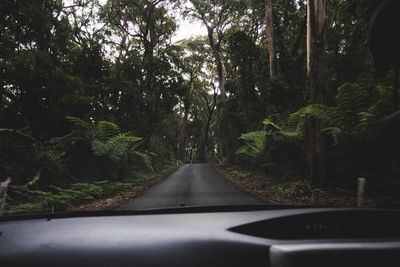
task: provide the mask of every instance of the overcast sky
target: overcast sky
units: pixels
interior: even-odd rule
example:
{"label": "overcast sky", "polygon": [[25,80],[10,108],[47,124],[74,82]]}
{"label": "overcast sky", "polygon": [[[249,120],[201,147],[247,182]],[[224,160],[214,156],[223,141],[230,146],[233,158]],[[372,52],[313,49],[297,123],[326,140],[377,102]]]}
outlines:
{"label": "overcast sky", "polygon": [[180,19],[177,23],[178,23],[178,28],[176,32],[174,37],[171,39],[175,42],[192,37],[196,36],[197,35],[206,35],[207,33],[205,26],[199,21],[195,21],[183,20]]}
{"label": "overcast sky", "polygon": [[[183,39],[187,39],[199,35],[206,35],[207,33],[206,27],[198,20],[191,20],[187,18],[183,18],[181,14],[179,9],[173,8],[171,7],[167,8],[168,12],[170,16],[176,18],[177,29],[172,38],[172,40],[174,43],[179,41]],[[66,6],[74,4],[74,0],[62,0]],[[107,1],[105,0],[100,0],[99,3],[103,6]],[[192,5],[189,3],[185,3],[185,5]],[[100,24],[95,24],[98,25]]]}
{"label": "overcast sky", "polygon": [[[181,12],[183,11],[179,8],[174,7],[172,5],[167,8],[169,16],[174,18],[177,25],[177,29],[172,39],[173,42],[177,42],[183,39],[187,39],[199,35],[206,35],[207,31],[205,25],[202,24],[200,20],[194,20],[188,17],[184,17]],[[183,3],[187,7],[193,7],[190,1]]]}

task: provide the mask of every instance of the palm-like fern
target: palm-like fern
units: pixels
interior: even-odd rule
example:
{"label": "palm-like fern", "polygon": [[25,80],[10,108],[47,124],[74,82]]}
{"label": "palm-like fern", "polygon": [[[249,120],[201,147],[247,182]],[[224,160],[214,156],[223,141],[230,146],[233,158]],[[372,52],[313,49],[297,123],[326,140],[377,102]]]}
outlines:
{"label": "palm-like fern", "polygon": [[148,169],[152,171],[154,171],[154,170],[151,163],[151,156],[148,154],[138,151],[133,151],[132,154],[140,158]]}
{"label": "palm-like fern", "polygon": [[272,126],[275,131],[268,131],[268,135],[271,136],[275,136],[275,138],[279,136],[284,137],[291,138],[302,139],[303,135],[302,130],[303,132],[303,128],[304,120],[303,121],[304,114],[304,110],[299,110],[298,112],[291,114],[289,118],[287,123],[282,127],[272,122],[268,119],[264,119],[263,124],[267,126]]}
{"label": "palm-like fern", "polygon": [[119,126],[111,122],[103,121],[101,121],[97,123],[97,134],[100,139],[105,140],[118,135],[121,133]]}
{"label": "palm-like fern", "polygon": [[254,131],[256,132],[251,132],[243,134],[239,137],[239,140],[242,140],[245,144],[237,149],[236,151],[236,155],[243,158],[248,159],[252,162],[251,163],[255,164],[260,160],[262,155],[264,151],[264,143],[266,135],[266,131]]}
{"label": "palm-like fern", "polygon": [[128,155],[129,152],[134,152],[134,150],[142,139],[141,137],[130,136],[126,133],[122,134],[118,134],[110,138],[105,141],[98,139],[94,139],[91,144],[92,150],[96,156],[107,156],[112,160],[116,162],[121,160]]}
{"label": "palm-like fern", "polygon": [[150,156],[143,152],[137,151],[137,148],[141,143],[142,138],[134,136],[130,132],[122,133],[118,125],[114,123],[105,121],[101,121],[96,124],[90,124],[81,119],[76,117],[68,116],[67,119],[74,124],[75,128],[81,136],[83,134],[89,141],[94,155],[107,158],[116,163],[120,163],[127,160],[130,155],[134,155],[143,161],[144,165],[150,170],[153,171],[153,169]]}
{"label": "palm-like fern", "polygon": [[70,122],[76,127],[74,128],[79,128],[88,130],[91,126],[91,124],[86,122],[83,120],[77,117],[71,116],[66,116],[66,119]]}

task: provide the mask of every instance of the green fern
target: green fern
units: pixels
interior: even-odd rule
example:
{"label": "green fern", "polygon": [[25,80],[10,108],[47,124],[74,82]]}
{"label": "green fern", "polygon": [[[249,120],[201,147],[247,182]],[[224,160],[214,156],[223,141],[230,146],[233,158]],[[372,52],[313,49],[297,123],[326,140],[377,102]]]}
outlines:
{"label": "green fern", "polygon": [[108,151],[109,153],[109,148],[108,144],[98,139],[94,139],[93,141],[92,139],[91,146],[92,150],[95,155],[100,157],[103,156],[107,155]]}
{"label": "green fern", "polygon": [[97,123],[97,131],[98,137],[102,140],[106,140],[121,133],[119,126],[111,122],[103,121],[101,121]]}
{"label": "green fern", "polygon": [[339,128],[335,127],[328,127],[323,129],[322,128],[321,132],[331,135],[334,141],[334,143],[336,146],[339,142],[339,138],[342,132],[343,131]]}
{"label": "green fern", "polygon": [[151,171],[155,171],[154,170],[151,163],[151,159],[150,155],[147,154],[139,151],[133,151],[132,154],[135,155],[141,159],[147,168],[148,169]]}
{"label": "green fern", "polygon": [[81,119],[77,117],[71,116],[66,116],[65,118],[76,127],[81,129],[88,130],[91,128],[91,124],[88,123]]}
{"label": "green fern", "polygon": [[253,165],[258,164],[261,159],[262,155],[264,151],[264,144],[266,135],[266,131],[254,131],[256,132],[251,132],[243,134],[239,137],[239,140],[242,140],[245,144],[244,146],[240,147],[236,150],[235,154],[245,160],[246,160],[250,161]]}
{"label": "green fern", "polygon": [[288,130],[289,131],[301,131],[304,125],[304,120],[306,112],[306,108],[304,107],[302,108],[301,108],[295,112],[290,114],[288,119],[286,123],[284,128]]}
{"label": "green fern", "polygon": [[115,167],[120,168],[125,165],[126,165],[130,155],[133,155],[140,158],[149,170],[154,171],[151,162],[151,155],[136,150],[142,143],[143,138],[135,136],[130,132],[121,133],[119,126],[111,122],[101,121],[96,124],[87,123],[79,118],[69,116],[67,119],[71,121],[78,129],[83,130],[84,134],[90,143],[93,154],[99,157],[104,157],[109,159],[116,164]]}
{"label": "green fern", "polygon": [[271,135],[275,136],[275,138],[279,136],[284,137],[291,138],[295,138],[299,139],[303,138],[303,133],[304,119],[305,109],[303,108],[296,112],[291,114],[287,122],[284,127],[281,127],[267,119],[266,118],[263,122],[264,125],[270,125],[272,126],[277,130],[273,132],[268,132],[269,135]]}
{"label": "green fern", "polygon": [[262,151],[266,134],[266,132],[264,131],[254,131],[256,132],[251,132],[243,134],[239,137],[239,140],[243,140],[246,144],[248,146],[254,151],[257,152]]}
{"label": "green fern", "polygon": [[130,146],[130,141],[125,138],[125,134],[120,134],[110,138],[107,142],[108,147],[109,145],[109,158],[114,161],[119,161],[125,156],[126,156]]}
{"label": "green fern", "polygon": [[319,119],[322,120],[329,122],[334,122],[337,114],[336,115],[336,110],[334,107],[330,107],[325,105],[317,104],[313,104],[308,106],[305,108],[305,114],[306,114]]}
{"label": "green fern", "polygon": [[282,130],[281,126],[280,128],[279,126],[268,119],[264,119],[263,124],[266,125],[270,125],[274,127],[274,128],[278,130]]}
{"label": "green fern", "polygon": [[129,152],[134,152],[134,150],[137,146],[137,143],[143,139],[139,137],[130,136],[126,133],[122,134],[119,134],[110,138],[105,142],[98,139],[94,139],[91,144],[93,152],[97,156],[107,156],[112,160],[116,162],[121,160],[128,155]]}

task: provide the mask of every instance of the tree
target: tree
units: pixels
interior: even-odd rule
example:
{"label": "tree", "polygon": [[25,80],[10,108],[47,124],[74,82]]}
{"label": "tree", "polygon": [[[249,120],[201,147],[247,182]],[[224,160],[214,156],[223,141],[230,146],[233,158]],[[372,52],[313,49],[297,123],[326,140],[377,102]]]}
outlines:
{"label": "tree", "polygon": [[270,77],[271,77],[275,76],[276,72],[276,55],[275,50],[274,33],[273,16],[272,9],[272,0],[265,0],[265,9],[266,25],[266,29],[268,44],[269,55],[270,69]]}
{"label": "tree", "polygon": [[179,145],[179,158],[186,159],[187,154],[186,151],[190,149],[194,144],[189,144],[188,123],[189,115],[193,115],[193,105],[198,104],[193,101],[197,92],[195,91],[202,91],[206,88],[201,88],[204,84],[202,81],[205,75],[203,71],[209,59],[209,51],[206,46],[203,38],[199,37],[181,41],[180,45],[182,50],[181,56],[182,58],[181,71],[187,78],[184,83],[184,92],[180,98],[181,102],[180,113],[184,113],[181,116],[181,129]]}
{"label": "tree", "polygon": [[[326,104],[327,78],[327,71],[325,51],[325,0],[309,0],[307,4],[307,68],[309,92],[309,104]],[[310,168],[310,177],[314,183],[319,183],[324,182],[326,168],[324,160],[325,146],[325,138],[321,131],[325,126],[324,121],[313,117],[308,117],[307,122],[307,127],[306,131],[308,146],[308,152]]]}
{"label": "tree", "polygon": [[227,98],[225,86],[226,80],[226,75],[223,60],[223,56],[222,45],[225,40],[228,27],[230,26],[239,18],[242,11],[245,6],[243,1],[211,0],[206,1],[200,0],[190,0],[193,7],[186,10],[191,16],[203,22],[207,30],[208,42],[213,52],[214,59],[218,77],[218,87],[220,98],[222,103],[219,106],[218,117],[219,137],[221,146],[220,147],[220,157],[225,156],[230,163],[234,152],[230,143],[229,128],[225,119],[224,103]]}
{"label": "tree", "polygon": [[[102,17],[109,25],[108,29],[112,33],[108,41],[119,51],[116,56],[118,65],[124,66],[124,73],[130,75],[128,81],[132,85],[128,88],[136,93],[129,93],[127,88],[119,88],[117,97],[125,103],[134,102],[140,103],[135,110],[126,105],[119,113],[130,114],[132,118],[141,122],[140,135],[144,136],[147,148],[154,147],[160,143],[165,129],[161,126],[163,121],[171,112],[177,101],[176,95],[181,88],[182,78],[178,72],[179,61],[177,57],[177,46],[172,46],[170,37],[176,28],[175,20],[169,16],[165,5],[162,1],[156,0],[118,1],[110,0],[102,10]],[[141,113],[141,118],[134,116]],[[118,70],[116,74],[123,74]],[[123,107],[117,105],[116,108]]]}
{"label": "tree", "polygon": [[[238,135],[244,132],[258,130],[264,117],[265,110],[260,104],[260,93],[256,89],[256,77],[260,76],[261,71],[257,68],[260,60],[260,50],[251,38],[245,32],[237,30],[230,33],[228,37],[227,48],[227,57],[229,61],[229,76],[227,80],[227,93],[228,91],[230,96],[227,102],[233,103],[232,109],[228,109],[228,113],[235,113],[236,117],[230,124],[236,124],[239,131]],[[231,132],[233,138],[234,134]]]}

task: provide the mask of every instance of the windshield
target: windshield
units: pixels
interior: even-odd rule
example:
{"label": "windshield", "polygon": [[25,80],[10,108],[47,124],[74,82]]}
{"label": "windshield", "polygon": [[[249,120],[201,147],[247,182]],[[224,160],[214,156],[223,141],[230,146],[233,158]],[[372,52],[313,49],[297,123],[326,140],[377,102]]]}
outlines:
{"label": "windshield", "polygon": [[399,95],[398,90],[399,42],[394,34],[386,31],[399,24],[399,1],[290,0],[136,0],[132,1],[110,0],[3,0],[0,4],[0,183],[1,214],[72,211],[77,210],[135,210],[174,207],[279,204],[398,208],[400,204],[400,146]]}

